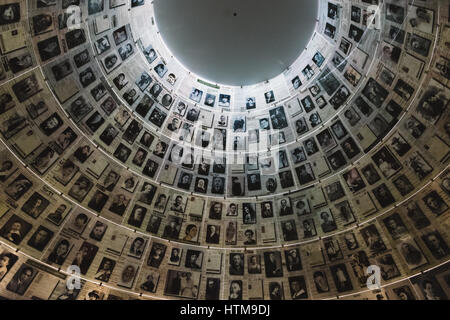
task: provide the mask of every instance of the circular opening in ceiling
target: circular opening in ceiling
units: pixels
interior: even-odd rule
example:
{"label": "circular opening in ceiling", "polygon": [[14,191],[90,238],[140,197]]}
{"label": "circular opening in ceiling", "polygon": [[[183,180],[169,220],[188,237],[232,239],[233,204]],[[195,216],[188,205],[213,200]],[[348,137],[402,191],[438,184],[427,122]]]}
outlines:
{"label": "circular opening in ceiling", "polygon": [[318,1],[304,0],[285,0],[281,1],[265,0],[193,0],[189,1],[169,0],[154,0],[154,6],[156,22],[164,42],[172,53],[188,70],[205,79],[215,83],[238,86],[256,84],[273,78],[280,74],[297,59],[308,43],[315,28],[318,6]]}

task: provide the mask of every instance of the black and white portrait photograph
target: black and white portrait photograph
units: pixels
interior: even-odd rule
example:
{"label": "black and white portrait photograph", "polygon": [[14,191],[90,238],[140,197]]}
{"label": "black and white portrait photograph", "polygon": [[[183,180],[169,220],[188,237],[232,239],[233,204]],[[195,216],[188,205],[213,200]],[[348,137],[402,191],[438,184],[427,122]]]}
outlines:
{"label": "black and white portrait photograph", "polygon": [[185,266],[186,268],[195,269],[200,269],[202,268],[203,258],[203,252],[198,250],[188,249],[186,252]]}
{"label": "black and white portrait photograph", "polygon": [[301,163],[307,159],[306,154],[303,147],[298,147],[294,149],[291,152],[292,157],[295,164]]}
{"label": "black and white portrait photograph", "polygon": [[[58,157],[57,153],[51,148],[50,147],[46,147],[36,155],[32,161],[31,165],[34,168],[41,174],[43,174],[54,164]],[[58,149],[61,153],[62,153],[62,150]]]}
{"label": "black and white portrait photograph", "polygon": [[330,131],[328,130],[330,129],[325,129],[315,136],[319,144],[324,152],[327,152],[332,149],[337,145],[335,140]]}
{"label": "black and white portrait photograph", "polygon": [[154,293],[158,287],[159,277],[159,273],[158,273],[154,271],[148,271],[142,280],[143,280],[142,284],[139,285],[139,288],[147,292],[151,292]]}
{"label": "black and white portrait photograph", "polygon": [[426,126],[416,118],[413,116],[409,116],[411,117],[407,118],[403,125],[409,135],[416,139],[420,138],[426,129]]}
{"label": "black and white portrait photograph", "polygon": [[138,236],[139,237],[135,237],[133,241],[131,243],[128,253],[129,256],[139,259],[141,258],[145,250],[147,242],[147,239],[146,239],[142,237]]}
{"label": "black and white portrait photograph", "polygon": [[407,33],[406,39],[406,43],[405,48],[414,52],[422,56],[423,57],[428,57],[430,50],[432,42],[429,39],[425,38],[413,33],[414,34]]}
{"label": "black and white portrait photograph", "polygon": [[65,186],[69,183],[79,170],[79,167],[72,162],[72,161],[68,159],[61,164],[59,169],[56,173],[54,177],[60,183]]}
{"label": "black and white portrait photograph", "polygon": [[116,45],[117,46],[128,39],[127,29],[126,26],[122,26],[114,31],[113,34],[113,38]]}
{"label": "black and white portrait photograph", "polygon": [[248,190],[250,191],[261,190],[261,178],[260,174],[251,174],[247,175],[248,186]]}
{"label": "black and white portrait photograph", "polygon": [[446,300],[448,299],[441,286],[437,281],[435,277],[426,275],[418,276],[411,281],[423,296],[425,300]]}
{"label": "black and white portrait photograph", "polygon": [[218,278],[207,278],[206,281],[206,286],[205,299],[208,300],[218,300],[220,296],[220,279]]}
{"label": "black and white portrait photograph", "polygon": [[350,125],[352,127],[353,127],[360,121],[361,117],[358,113],[353,107],[349,107],[343,114],[346,120]]}
{"label": "black and white portrait photograph", "polygon": [[356,193],[365,187],[366,185],[359,172],[356,168],[353,168],[343,174],[343,178],[345,179],[347,186],[350,190],[352,193]]}
{"label": "black and white portrait photograph", "polygon": [[367,83],[362,92],[363,95],[374,105],[378,108],[381,106],[386,99],[389,93],[385,88],[380,85],[377,81],[372,78],[370,78]]}
{"label": "black and white portrait photograph", "polygon": [[349,30],[348,37],[358,43],[359,42],[360,42],[364,34],[364,30],[352,24],[351,23]]}
{"label": "black and white portrait photograph", "polygon": [[[154,71],[157,73],[160,78],[163,78],[165,74],[166,74],[168,70],[165,64],[161,63],[159,63],[154,67]],[[131,47],[131,44],[130,45]]]}
{"label": "black and white portrait photograph", "polygon": [[[55,79],[57,81],[61,80],[66,77],[73,72],[73,69],[69,59],[68,59],[54,65],[51,69]],[[11,60],[10,63],[11,65]]]}
{"label": "black and white portrait photograph", "polygon": [[394,92],[402,98],[407,101],[413,96],[415,89],[410,85],[406,82],[399,78],[395,86],[394,87]]}
{"label": "black and white portrait photograph", "polygon": [[147,209],[144,207],[137,205],[135,205],[128,219],[128,224],[134,227],[139,228],[140,228],[145,217],[147,212]]}
{"label": "black and white portrait photograph", "polygon": [[117,262],[104,256],[95,274],[94,278],[97,280],[104,282],[108,282],[114,270],[116,263]]}
{"label": "black and white portrait photograph", "polygon": [[222,194],[224,193],[225,183],[225,178],[221,177],[213,177],[212,181],[211,192],[211,193],[216,194]]}
{"label": "black and white portrait photograph", "polygon": [[432,254],[435,259],[442,259],[442,258],[447,256],[450,252],[449,248],[447,244],[438,231],[430,231],[421,237],[426,246]]}
{"label": "black and white portrait photograph", "polygon": [[24,294],[38,273],[38,270],[24,263],[18,270],[14,275],[10,282],[7,284],[6,289],[21,296]]}
{"label": "black and white portrait photograph", "polygon": [[53,264],[59,265],[60,266],[63,264],[70,252],[73,247],[73,243],[72,243],[68,240],[65,238],[60,238],[56,243],[47,258],[47,261]]}
{"label": "black and white portrait photograph", "polygon": [[336,264],[338,265],[331,266],[330,269],[334,282],[338,292],[344,292],[348,291],[353,290],[353,285],[345,264]]}
{"label": "black and white portrait photograph", "polygon": [[154,214],[153,213],[150,217],[148,224],[146,228],[146,231],[151,233],[153,234],[157,234],[159,230],[162,220],[162,218]]}
{"label": "black and white portrait photograph", "polygon": [[302,221],[303,237],[304,239],[313,237],[317,235],[314,219],[306,219]]}
{"label": "black and white portrait photograph", "polygon": [[[14,107],[15,105],[14,101],[11,95],[7,93],[4,93],[0,95],[0,114],[2,114],[7,111]],[[37,115],[31,118],[35,119],[37,116]],[[45,109],[46,108],[44,106],[43,109]],[[45,112],[47,110],[44,110],[44,111]],[[36,111],[35,115],[37,113]],[[29,109],[28,107],[27,110]]]}
{"label": "black and white portrait photograph", "polygon": [[254,97],[247,97],[246,100],[246,110],[248,110],[255,109],[256,107],[256,98]]}
{"label": "black and white portrait photograph", "polygon": [[397,264],[393,258],[391,254],[386,254],[384,255],[379,257],[375,260],[380,268],[381,274],[382,279],[386,281],[397,277],[400,276],[400,272],[397,266]]}
{"label": "black and white portrait photograph", "polygon": [[362,173],[364,177],[369,184],[370,185],[372,185],[379,181],[381,178],[377,171],[372,163],[370,163],[362,168]]}
{"label": "black and white portrait photograph", "polygon": [[333,262],[344,258],[343,257],[342,251],[339,244],[339,241],[333,238],[327,238],[323,240],[324,250],[327,256],[329,261]]}
{"label": "black and white portrait photograph", "polygon": [[282,129],[287,128],[288,124],[285,112],[284,113],[284,109],[282,106],[271,110],[269,112],[272,124],[272,128],[275,129]]}
{"label": "black and white portrait photograph", "polygon": [[422,250],[418,246],[415,240],[410,237],[404,238],[406,239],[401,239],[397,245],[397,249],[400,253],[404,259],[409,269],[413,270],[423,265],[428,263],[428,261],[423,254]]}
{"label": "black and white portrait photograph", "polygon": [[359,244],[354,233],[353,232],[349,232],[344,234],[343,238],[348,250],[350,250],[351,251],[359,248]]}
{"label": "black and white portrait photograph", "polygon": [[275,101],[275,96],[273,90],[266,92],[264,95],[266,103],[267,104],[269,104]]}
{"label": "black and white portrait photograph", "polygon": [[390,235],[391,235],[393,239],[398,239],[402,237],[404,235],[408,233],[408,230],[405,225],[403,221],[398,213],[394,213],[388,217],[383,219],[383,222]]}
{"label": "black and white portrait photograph", "polygon": [[8,184],[6,188],[4,190],[5,193],[13,199],[17,201],[18,200],[33,186],[33,183],[26,177],[22,174],[19,174],[12,182]]}
{"label": "black and white portrait photograph", "polygon": [[124,265],[122,269],[119,273],[120,274],[118,283],[116,284],[120,287],[131,289],[134,283],[134,282],[139,270],[139,265],[138,265],[134,263],[129,263],[129,262]]}
{"label": "black and white portrait photograph", "polygon": [[80,72],[79,75],[79,80],[81,84],[83,87],[84,88],[88,87],[91,84],[97,79],[94,72],[91,67],[87,67],[87,68]]}
{"label": "black and white portrait photograph", "polygon": [[68,48],[71,49],[76,47],[86,42],[86,37],[85,33],[83,29],[76,29],[68,32],[65,35]]}
{"label": "black and white portrait photograph", "polygon": [[385,178],[389,178],[396,174],[398,171],[402,169],[402,165],[400,163],[392,154],[386,146],[381,149],[371,157]]}
{"label": "black and white portrait photograph", "polygon": [[20,21],[21,17],[20,3],[9,3],[0,6],[0,25],[6,25],[15,23],[19,21]]}
{"label": "black and white portrait photograph", "polygon": [[199,90],[200,89],[193,88],[190,94],[189,98],[195,102],[198,103],[200,102],[203,94],[203,91]]}
{"label": "black and white portrait photograph", "polygon": [[307,155],[310,156],[318,152],[319,150],[319,149],[316,142],[315,142],[314,138],[309,138],[303,141],[303,142],[305,150]]}
{"label": "black and white portrait photograph", "polygon": [[47,220],[54,224],[54,225],[59,226],[71,210],[72,208],[66,204],[62,203],[56,205],[54,209],[50,210],[49,214],[46,216]]}
{"label": "black and white portrait photograph", "polygon": [[37,43],[37,46],[40,57],[43,62],[47,61],[61,54],[61,50],[57,36],[53,36],[55,37],[48,38]]}
{"label": "black and white portrait photograph", "polygon": [[330,165],[333,170],[337,170],[341,168],[347,164],[347,162],[341,150],[337,150],[327,157],[327,159]]}
{"label": "black and white portrait photograph", "polygon": [[103,65],[107,73],[109,73],[115,69],[116,67],[120,65],[120,62],[117,54],[115,53],[110,53],[112,54],[105,55],[105,56],[102,60]]}
{"label": "black and white portrait photograph", "polygon": [[90,54],[88,50],[86,49],[74,55],[73,59],[77,68],[80,68],[90,62]]}
{"label": "black and white portrait photograph", "polygon": [[230,282],[229,289],[229,293],[228,300],[242,300],[243,291],[243,287],[242,280],[233,280]]}
{"label": "black and white portrait photograph", "polygon": [[67,109],[72,118],[75,122],[79,122],[82,119],[89,113],[93,110],[93,108],[86,100],[83,96],[80,96],[74,100],[70,105],[71,106]]}
{"label": "black and white portrait photograph", "polygon": [[407,203],[405,208],[406,214],[416,229],[420,230],[430,225],[430,221],[427,217],[424,212],[418,204],[418,203],[414,201],[410,201],[412,202]]}
{"label": "black and white portrait photograph", "polygon": [[[39,226],[38,228],[27,242],[27,245],[41,252],[42,252],[44,248],[45,248],[52,238],[54,234],[54,232],[47,228],[43,226]],[[0,274],[0,278],[1,280],[1,276]]]}
{"label": "black and white portrait photograph", "polygon": [[220,94],[219,96],[218,105],[222,107],[229,108],[230,106],[231,100],[231,96],[227,94]]}
{"label": "black and white portrait photograph", "polygon": [[270,278],[275,277],[282,277],[283,275],[282,262],[281,253],[278,251],[270,251],[268,252],[264,252],[264,262],[266,277]]}
{"label": "black and white portrait photograph", "polygon": [[211,224],[208,224],[206,227],[206,235],[205,242],[211,244],[219,244],[220,238],[220,226]]}
{"label": "black and white portrait photograph", "polygon": [[327,36],[332,39],[334,39],[336,35],[336,27],[328,23],[326,23],[324,33]]}
{"label": "black and white portrait photograph", "polygon": [[345,54],[346,56],[349,53],[352,46],[352,43],[349,41],[344,37],[342,37],[339,46],[339,50]]}
{"label": "black and white portrait photograph", "polygon": [[207,93],[205,99],[204,104],[209,107],[214,107],[216,100],[216,95],[209,93]]}
{"label": "black and white portrait photograph", "polygon": [[169,258],[168,263],[168,264],[178,266],[180,265],[182,257],[183,257],[183,249],[181,248],[175,247],[171,249]]}
{"label": "black and white portrait photograph", "polygon": [[298,240],[298,236],[296,228],[295,220],[291,219],[293,220],[289,220],[282,222],[281,223],[281,228],[283,236],[284,241],[286,241],[286,242]]}
{"label": "black and white portrait photograph", "polygon": [[111,48],[111,45],[109,39],[107,35],[105,35],[95,41],[95,47],[97,51],[97,54],[100,55],[102,54]]}
{"label": "black and white portrait photograph", "polygon": [[295,169],[299,181],[301,185],[310,183],[316,179],[314,173],[314,172],[310,163],[306,163],[306,164],[300,166]]}
{"label": "black and white portrait photograph", "polygon": [[291,80],[292,85],[294,89],[299,89],[302,85],[302,83],[299,76],[297,76]]}
{"label": "black and white portrait photograph", "polygon": [[32,228],[32,224],[29,223],[15,214],[13,214],[0,230],[0,233],[3,238],[17,245],[21,243],[22,241]]}
{"label": "black and white portrait photograph", "polygon": [[384,251],[387,249],[385,244],[376,226],[372,224],[360,230],[360,232],[365,242],[371,253],[375,255]]}
{"label": "black and white portrait photograph", "polygon": [[229,274],[232,275],[244,275],[244,254],[242,253],[230,253],[229,258]]}
{"label": "black and white portrait photograph", "polygon": [[413,173],[421,180],[425,179],[428,176],[433,172],[433,168],[429,164],[418,151],[416,151],[412,153],[407,157],[405,162],[408,168],[410,168]]}
{"label": "black and white portrait photograph", "polygon": [[437,191],[433,190],[433,191],[427,193],[422,199],[424,203],[428,209],[430,211],[437,216],[441,215],[442,214],[449,209],[448,205],[446,203],[443,198],[439,195]]}
{"label": "black and white portrait photograph", "polygon": [[303,276],[297,276],[293,277],[288,278],[291,297],[294,300],[304,299],[308,298],[308,294],[305,279]]}
{"label": "black and white portrait photograph", "polygon": [[397,155],[401,157],[405,155],[411,148],[411,146],[402,136],[399,132],[396,132],[395,134],[391,136],[391,138],[389,142],[389,144]]}
{"label": "black and white portrait photograph", "polygon": [[160,127],[161,127],[163,123],[167,116],[167,114],[156,107],[157,108],[154,108],[150,115],[149,119],[155,126]]}
{"label": "black and white portrait photograph", "polygon": [[337,226],[333,216],[331,212],[327,210],[325,211],[320,211],[318,215],[320,219],[319,219],[322,230],[325,233],[333,231],[337,229]]}
{"label": "black and white portrait photograph", "polygon": [[155,50],[152,45],[148,45],[143,51],[143,53],[146,59],[149,64],[153,64],[152,63],[158,56]]}
{"label": "black and white portrait photograph", "polygon": [[0,281],[5,277],[13,266],[14,266],[18,259],[18,256],[6,250],[4,250],[0,255]]}
{"label": "black and white portrait photograph", "polygon": [[128,83],[128,81],[124,73],[119,73],[114,79],[113,77],[113,82],[116,87],[119,91],[125,87]]}
{"label": "black and white portrait photograph", "polygon": [[[179,235],[181,230],[182,220],[180,217],[174,216],[169,216],[167,220],[166,219],[167,223],[164,228],[163,235],[161,235],[165,238],[173,239],[177,239]],[[195,231],[195,236],[193,232],[192,232],[193,234],[188,234],[189,236],[186,240],[186,236],[183,240],[195,241],[198,234],[197,230],[195,230]],[[194,225],[192,225],[196,228],[190,228],[188,229],[199,229]],[[194,231],[194,230],[189,230],[192,231]]]}
{"label": "black and white portrait photograph", "polygon": [[19,102],[23,102],[28,99],[34,96],[42,90],[42,88],[35,75],[33,74],[17,82],[11,86],[11,87]]}
{"label": "black and white portrait photograph", "polygon": [[161,264],[163,259],[164,259],[167,248],[167,246],[161,243],[157,242],[153,242],[150,251],[146,264],[151,267],[158,268]]}
{"label": "black and white portrait photograph", "polygon": [[23,205],[21,209],[23,211],[33,218],[35,219],[39,217],[45,209],[49,206],[50,202],[47,199],[37,192],[34,192],[31,196]]}
{"label": "black and white portrait photograph", "polygon": [[395,199],[390,190],[386,185],[386,184],[383,183],[371,191],[383,209],[387,207],[395,202]]}
{"label": "black and white portrait photograph", "polygon": [[342,85],[331,98],[329,101],[329,103],[333,106],[334,110],[336,110],[344,104],[347,100],[350,95],[350,92],[348,88],[344,85]]}
{"label": "black and white portrait photograph", "polygon": [[314,85],[308,88],[309,92],[311,92],[311,94],[313,97],[317,97],[317,96],[321,91],[320,87],[316,84],[314,84]]}
{"label": "black and white portrait photograph", "polygon": [[449,95],[446,88],[442,85],[436,81],[432,80],[429,87],[427,89],[423,94],[416,108],[418,114],[424,119],[430,123],[434,124],[439,120],[447,105],[449,100]]}
{"label": "black and white portrait photograph", "polygon": [[242,204],[242,208],[243,216],[242,214],[244,224],[256,224],[256,204],[254,203],[244,203]]}
{"label": "black and white portrait photograph", "polygon": [[404,175],[399,175],[397,178],[393,179],[393,183],[396,188],[402,196],[405,196],[410,193],[414,190],[414,186],[413,185],[408,178]]}

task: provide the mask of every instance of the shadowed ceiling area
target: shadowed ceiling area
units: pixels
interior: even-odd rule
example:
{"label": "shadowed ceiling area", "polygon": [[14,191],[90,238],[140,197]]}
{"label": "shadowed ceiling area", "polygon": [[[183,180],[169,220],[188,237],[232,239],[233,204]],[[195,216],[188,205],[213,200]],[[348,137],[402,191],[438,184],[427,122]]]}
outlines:
{"label": "shadowed ceiling area", "polygon": [[156,0],[154,4],[156,23],[166,44],[176,58],[192,72],[212,82],[230,85],[249,85],[268,80],[278,75],[291,65],[305,47],[310,39],[314,29],[318,13],[318,2],[309,0],[284,0],[280,1],[264,0],[217,0],[213,1],[207,0],[180,1],[176,0]]}

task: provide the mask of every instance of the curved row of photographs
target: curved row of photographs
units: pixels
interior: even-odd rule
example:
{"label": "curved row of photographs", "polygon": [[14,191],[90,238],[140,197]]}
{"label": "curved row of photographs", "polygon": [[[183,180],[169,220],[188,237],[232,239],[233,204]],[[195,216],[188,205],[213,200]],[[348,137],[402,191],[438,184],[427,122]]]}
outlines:
{"label": "curved row of photographs", "polygon": [[[131,24],[142,20],[133,16],[133,3],[149,6],[142,1],[131,1],[130,17],[127,11],[128,1],[113,1],[106,16],[107,1],[89,1],[82,14],[91,17],[78,28],[70,30],[63,10],[78,1],[62,1],[62,8],[56,3],[37,1],[37,7],[30,6],[29,19],[24,12],[24,3],[14,2],[1,7],[2,25],[10,30],[1,34],[4,82],[1,89],[0,121],[4,153],[2,152],[2,233],[8,244],[18,246],[24,238],[47,233],[48,241],[31,256],[53,263],[43,252],[53,253],[58,232],[69,238],[61,246],[72,247],[71,237],[88,239],[87,224],[94,230],[117,229],[129,245],[136,229],[144,250],[150,241],[154,255],[166,255],[165,239],[179,245],[179,268],[163,267],[166,287],[159,286],[154,295],[198,298],[199,285],[191,286],[186,294],[181,290],[174,294],[178,283],[191,284],[201,280],[198,272],[182,271],[194,264],[214,274],[223,262],[240,260],[242,274],[228,273],[232,283],[216,284],[225,291],[240,286],[241,298],[256,298],[244,287],[251,272],[244,274],[244,260],[239,248],[277,247],[274,258],[265,255],[263,266],[270,265],[272,258],[280,268],[285,264],[288,271],[303,271],[303,282],[297,278],[297,285],[260,279],[248,286],[278,292],[288,299],[293,287],[305,287],[307,280],[314,279],[305,272],[307,269],[288,270],[288,257],[282,263],[280,244],[302,245],[322,238],[324,252],[340,251],[339,242],[324,244],[334,236],[379,216],[379,223],[388,231],[374,236],[394,239],[388,228],[395,223],[407,230],[395,239],[403,239],[403,236],[414,236],[409,245],[421,252],[425,262],[418,266],[424,270],[446,260],[448,249],[448,173],[443,171],[448,163],[448,74],[445,73],[445,56],[448,40],[447,16],[434,17],[440,2],[429,1],[419,8],[405,2],[403,12],[399,3],[385,4],[380,18],[382,29],[368,28],[359,38],[351,35],[356,28],[364,28],[364,19],[357,20],[357,12],[368,5],[353,5],[348,8],[321,1],[323,33],[316,33],[323,51],[311,53],[313,64],[297,78],[289,79],[299,68],[288,70],[282,80],[268,84],[273,90],[261,85],[244,91],[267,98],[264,93],[272,91],[263,108],[249,107],[243,102],[242,109],[235,106],[242,93],[228,88],[210,90],[185,77],[165,75],[153,54],[158,55],[163,63],[163,49],[150,51],[148,35],[140,35]],[[101,276],[102,270],[111,275],[118,260],[105,256],[96,270],[87,266],[89,277],[108,283],[109,277]],[[391,208],[425,188],[427,192],[398,217],[384,221]],[[339,28],[351,19],[348,39],[342,36],[339,45],[330,26]],[[223,254],[208,259],[214,266],[201,266],[207,245]],[[423,253],[424,244],[431,253],[432,242],[438,242],[445,253],[440,257]],[[89,243],[79,249],[78,256],[99,251]],[[341,280],[351,273],[341,267],[330,272]],[[205,93],[218,97],[217,105],[197,98]],[[438,187],[430,182],[442,172],[441,181]],[[417,240],[433,232],[435,240]],[[349,261],[349,254],[332,261]],[[30,221],[43,221],[37,230]],[[227,253],[234,247],[239,257]],[[439,30],[435,19],[441,19],[442,30]],[[373,39],[383,39],[382,45],[376,45]],[[357,291],[357,286],[338,292]],[[20,38],[7,39],[11,32]],[[402,30],[405,39],[397,39]],[[118,238],[117,233],[105,245]],[[287,98],[274,100],[285,93]],[[376,52],[371,58],[366,52]],[[168,63],[163,69],[172,70]]]}
{"label": "curved row of photographs", "polygon": [[[233,129],[227,131],[243,131],[235,135],[226,134],[227,130],[212,125],[210,129],[202,124],[194,128],[195,122],[189,115],[194,106],[185,113],[186,123],[175,115],[179,110],[163,115],[153,102],[155,112],[149,119],[158,119],[163,130],[148,128],[136,118],[131,117],[129,109],[118,108],[114,88],[108,90],[101,77],[97,82],[89,77],[90,96],[104,99],[99,110],[93,108],[94,102],[86,99],[73,79],[71,60],[64,55],[63,65],[69,70],[57,85],[51,80],[63,77],[54,75],[61,70],[61,63],[50,64],[43,69],[49,84],[59,101],[65,101],[60,97],[59,86],[77,91],[64,107],[73,122],[84,132],[80,135],[66,127],[61,117],[57,113],[47,118],[49,108],[42,100],[27,106],[27,112],[32,114],[45,136],[57,135],[62,141],[51,146],[59,153],[85,136],[91,140],[115,160],[138,174],[188,192],[229,197],[257,196],[282,193],[312,185],[322,178],[332,176],[358,161],[384,137],[397,124],[400,128],[399,137],[394,139],[391,148],[402,148],[397,141],[401,139],[402,144],[412,144],[413,140],[423,136],[426,124],[434,124],[444,116],[448,99],[445,93],[446,87],[433,78],[429,82],[428,89],[417,104],[416,111],[401,127],[398,123],[399,118],[403,118],[410,98],[400,95],[405,85],[410,95],[418,91],[399,78],[390,99],[388,91],[371,77],[359,95],[355,94],[347,109],[343,109],[337,113],[329,108],[333,117],[330,121],[301,137],[294,138],[291,127],[304,132],[308,127],[305,117],[310,109],[302,106],[301,101],[311,99],[309,95],[303,99],[299,95],[285,105],[268,110],[269,116],[258,120],[257,126],[244,116],[234,114]],[[299,119],[289,125],[286,114],[287,108],[299,113]],[[373,159],[376,163],[397,161],[388,150],[382,153],[383,160]],[[334,78],[332,86],[339,93],[339,81],[327,72],[326,78]],[[436,146],[446,144],[445,138],[435,134]],[[81,72],[77,75],[82,79],[99,72]],[[14,128],[5,132],[6,138],[14,135],[20,128]],[[175,173],[167,168],[174,164],[182,168]],[[428,101],[434,99],[435,110],[427,109]],[[11,123],[17,116],[12,110],[7,119]],[[319,79],[316,91],[326,87]],[[11,99],[10,105],[15,105],[10,94],[6,94],[5,99]],[[276,129],[262,130],[271,124]],[[381,109],[374,111],[373,104]],[[82,54],[90,55],[83,49]],[[60,133],[61,127],[67,129]],[[54,123],[54,127],[46,128]],[[42,167],[41,172],[48,168]],[[208,119],[214,120],[214,115]]]}
{"label": "curved row of photographs", "polygon": [[[272,269],[282,273],[276,266],[282,259],[278,251],[256,252],[249,252],[246,257],[240,253],[229,253],[229,270],[230,276],[226,280],[210,271],[201,272],[190,266],[181,269],[171,260],[181,260],[181,258],[174,259],[174,254],[184,254],[181,248],[174,248],[166,266],[160,262],[154,262],[168,249],[161,244],[154,244],[155,249],[151,253],[154,258],[147,260],[154,263],[150,267],[116,256],[106,255],[102,259],[95,274],[96,280],[75,280],[71,275],[70,271],[45,264],[5,245],[0,246],[1,257],[3,264],[0,276],[1,283],[0,292],[2,298],[14,298],[40,300],[114,300],[151,299],[159,298],[151,295],[157,292],[164,292],[167,298],[202,299],[227,299],[231,300],[248,299],[269,299],[273,300],[290,299],[296,300],[322,297],[326,299],[405,300],[448,300],[448,281],[449,275],[448,262],[414,275],[389,283],[390,279],[399,277],[401,268],[397,264],[391,254],[382,255],[376,259],[381,266],[381,276],[383,280],[388,279],[381,288],[372,290],[363,289],[366,279],[362,269],[375,258],[368,258],[364,250],[356,251],[348,255],[347,261],[326,268],[317,264],[311,268],[311,264],[299,259],[296,247],[285,251],[287,266],[293,261],[298,260],[296,270],[288,269],[289,275],[283,278],[270,273]],[[271,268],[265,277],[261,275],[261,262],[262,258],[267,268]],[[201,252],[188,250],[186,260]],[[246,277],[240,276],[241,268],[250,274]],[[77,287],[68,290],[67,282]],[[359,293],[352,293],[354,288],[361,288]],[[135,291],[128,291],[133,286],[137,287]]]}
{"label": "curved row of photographs", "polygon": [[[450,252],[446,240],[448,233],[448,219],[428,213],[421,194],[421,192],[388,213],[332,236],[322,237],[302,244],[241,249],[235,248],[216,248],[165,240],[127,230],[76,206],[69,207],[55,194],[54,199],[59,205],[53,207],[47,216],[34,219],[28,215],[34,211],[26,202],[20,211],[8,210],[0,219],[0,231],[1,243],[0,296],[15,299],[90,299],[93,292],[97,294],[96,299],[103,299],[110,290],[123,299],[150,298],[213,299],[328,299],[332,298],[409,299],[446,300],[450,295],[448,259]],[[372,265],[380,266],[381,289],[367,290],[367,268]],[[81,288],[68,290],[67,281],[72,281],[72,270],[79,270],[82,278]],[[439,178],[424,190],[427,194],[438,194],[443,179]],[[253,234],[227,226],[227,236],[237,232],[248,240]],[[54,222],[67,208],[69,215],[60,226]],[[315,228],[304,224],[304,236],[309,237]],[[284,221],[285,228],[289,223],[295,224],[295,219]],[[321,229],[332,224],[321,223]],[[186,237],[193,234],[186,228]]]}

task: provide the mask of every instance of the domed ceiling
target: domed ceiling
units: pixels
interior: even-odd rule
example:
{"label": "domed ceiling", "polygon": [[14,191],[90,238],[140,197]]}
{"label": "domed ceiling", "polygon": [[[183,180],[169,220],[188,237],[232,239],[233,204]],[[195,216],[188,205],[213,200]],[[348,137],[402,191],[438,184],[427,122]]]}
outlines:
{"label": "domed ceiling", "polygon": [[[3,0],[0,5],[0,297],[8,299],[80,300],[151,299],[245,300],[250,299],[389,299],[444,300],[450,297],[449,278],[449,108],[449,4],[445,1],[368,0],[316,1],[256,1],[42,0]],[[379,271],[375,283],[369,281],[368,269]]]}
{"label": "domed ceiling", "polygon": [[205,79],[209,80],[215,83],[233,85],[237,86],[254,84],[271,79],[283,72],[292,64],[307,45],[313,33],[318,15],[318,1],[299,1],[292,0],[279,2],[255,0],[249,1],[210,1],[206,0],[186,1],[167,1],[161,0],[153,2],[155,13],[156,23],[163,39],[172,53],[186,68]]}

